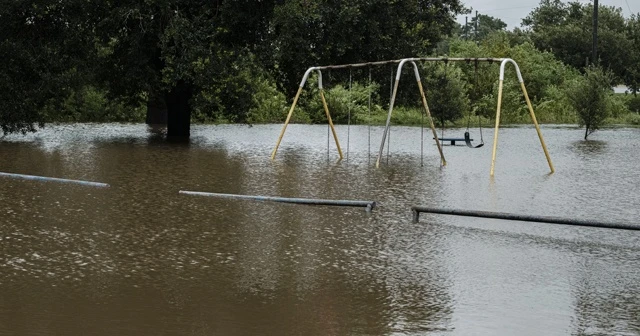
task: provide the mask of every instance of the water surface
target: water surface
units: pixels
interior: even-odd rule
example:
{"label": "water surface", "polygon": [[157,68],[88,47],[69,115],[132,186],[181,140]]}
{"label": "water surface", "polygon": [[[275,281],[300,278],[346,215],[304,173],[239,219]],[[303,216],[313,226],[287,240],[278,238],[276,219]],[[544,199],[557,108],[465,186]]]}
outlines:
{"label": "water surface", "polygon": [[[420,224],[411,223],[410,205],[417,205],[556,216],[639,224],[640,129],[599,130],[586,143],[579,128],[544,126],[543,132],[556,169],[551,175],[533,127],[501,129],[495,178],[489,178],[493,131],[484,129],[484,148],[444,147],[448,165],[441,168],[436,147],[427,132],[421,161],[421,128],[393,127],[389,150],[380,169],[373,168],[382,131],[381,127],[338,126],[339,134],[348,159],[338,163],[334,144],[327,149],[326,126],[291,125],[274,162],[268,158],[281,126],[193,126],[190,144],[171,144],[148,132],[145,125],[104,125],[82,124],[50,126],[37,134],[5,136],[0,142],[0,171],[111,183],[110,189],[0,178],[0,335],[364,335],[635,335],[640,333],[640,234],[636,232],[422,214]],[[376,200],[380,205],[371,215],[357,208],[316,207],[178,195],[179,190],[293,197]],[[461,136],[464,129],[448,130],[445,136]],[[478,130],[471,131],[478,142]]]}

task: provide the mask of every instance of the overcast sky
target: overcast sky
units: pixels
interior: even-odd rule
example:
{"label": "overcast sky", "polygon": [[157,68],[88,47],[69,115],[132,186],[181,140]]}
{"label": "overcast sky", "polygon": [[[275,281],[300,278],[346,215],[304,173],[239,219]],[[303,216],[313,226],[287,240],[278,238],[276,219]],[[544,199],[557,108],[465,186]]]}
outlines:
{"label": "overcast sky", "polygon": [[[521,20],[529,14],[533,9],[537,7],[540,1],[536,0],[462,0],[466,7],[473,8],[474,13],[477,9],[479,13],[499,18],[508,24],[508,29],[520,26]],[[640,12],[640,0],[599,0],[600,6],[604,5],[618,7],[622,8],[625,17],[629,17],[632,13],[636,14]],[[462,24],[464,24],[465,18],[462,16],[457,19]],[[577,0],[582,3],[588,3],[593,1],[587,0]],[[472,14],[468,14],[470,19]]]}

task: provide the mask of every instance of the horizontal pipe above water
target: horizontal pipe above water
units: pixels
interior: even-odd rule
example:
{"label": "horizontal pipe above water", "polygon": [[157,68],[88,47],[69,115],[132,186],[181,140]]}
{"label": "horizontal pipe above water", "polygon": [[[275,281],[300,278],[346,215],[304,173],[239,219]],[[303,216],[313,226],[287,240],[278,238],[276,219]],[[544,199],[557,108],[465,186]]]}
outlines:
{"label": "horizontal pipe above water", "polygon": [[104,183],[87,181],[68,179],[58,178],[39,176],[29,175],[10,173],[0,172],[0,177],[4,177],[11,178],[31,180],[50,182],[66,183],[73,184],[77,184],[87,186],[98,187],[105,188],[111,185]]}
{"label": "horizontal pipe above water", "polygon": [[411,207],[413,214],[413,222],[418,223],[420,213],[426,213],[450,215],[458,216],[486,218],[519,221],[535,222],[555,224],[592,227],[616,229],[633,230],[640,231],[640,225],[636,225],[621,223],[611,223],[596,221],[544,216],[535,216],[495,212],[452,209],[434,208],[419,206]]}
{"label": "horizontal pipe above water", "polygon": [[374,209],[376,205],[376,201],[348,200],[339,200],[317,199],[295,198],[291,198],[267,196],[247,195],[217,193],[190,191],[179,190],[180,194],[211,197],[236,199],[277,202],[297,204],[314,205],[336,206],[353,207],[364,207],[368,212]]}

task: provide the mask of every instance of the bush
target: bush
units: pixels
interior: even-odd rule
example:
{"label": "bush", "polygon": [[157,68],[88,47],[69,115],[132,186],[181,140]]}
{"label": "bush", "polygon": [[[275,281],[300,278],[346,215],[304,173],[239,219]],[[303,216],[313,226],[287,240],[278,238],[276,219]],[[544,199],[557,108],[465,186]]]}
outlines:
{"label": "bush", "polygon": [[[349,122],[349,113],[351,116],[350,120],[352,124],[363,123],[369,123],[377,115],[384,114],[384,111],[380,105],[372,104],[371,109],[372,116],[369,118],[369,94],[374,95],[378,91],[379,87],[375,82],[365,86],[355,81],[350,89],[339,84],[325,91],[325,98],[334,123],[345,124]],[[313,123],[326,123],[326,114],[321,100],[319,94],[316,77],[312,76],[307,84],[309,88],[304,100],[301,104]],[[377,97],[372,97],[372,100],[378,100]]]}
{"label": "bush", "polygon": [[[567,82],[579,77],[579,73],[574,69],[565,65],[554,57],[551,53],[538,50],[526,39],[514,39],[511,32],[498,32],[488,35],[479,45],[471,41],[454,40],[451,44],[452,57],[506,57],[513,58],[519,65],[531,100],[535,107],[536,114],[541,122],[571,122],[575,120],[575,113],[568,100],[564,91],[559,89]],[[476,113],[483,116],[493,118],[496,112],[498,85],[498,64],[479,63],[477,70],[473,62],[461,65],[471,95],[472,109]],[[509,64],[505,73],[501,119],[506,123],[531,123],[528,110],[513,68]]]}
{"label": "bush", "polygon": [[[420,125],[423,120],[423,108],[401,107],[394,107],[394,110],[392,114],[391,123],[394,125]],[[425,115],[424,120],[425,127],[428,124],[428,120]],[[384,121],[386,124],[386,116]]]}
{"label": "bush", "polygon": [[459,67],[446,65],[442,63],[425,63],[422,72],[424,76],[423,82],[426,90],[427,99],[432,117],[440,124],[457,120],[469,113],[470,107],[469,99],[467,96],[467,84],[462,71]]}
{"label": "bush", "polygon": [[580,127],[585,126],[585,140],[592,133],[601,127],[609,115],[612,76],[610,72],[604,70],[598,67],[588,67],[583,78],[576,81],[569,88],[567,92],[568,96],[578,115],[578,122]]}
{"label": "bush", "polygon": [[258,78],[254,84],[255,92],[252,97],[252,106],[249,110],[247,120],[250,123],[268,123],[283,122],[287,116],[288,110],[288,105],[284,94],[278,91],[274,83],[262,78]]}
{"label": "bush", "polygon": [[146,114],[146,107],[142,105],[134,108],[129,107],[123,103],[117,100],[109,100],[105,91],[100,90],[92,86],[86,86],[77,91],[71,91],[69,95],[65,98],[61,108],[55,108],[51,105],[46,106],[43,111],[47,122],[140,122],[144,121]]}
{"label": "bush", "polygon": [[577,118],[576,111],[567,96],[566,90],[560,89],[558,86],[552,85],[545,88],[543,96],[545,96],[534,108],[538,121],[542,123],[577,123]]}
{"label": "bush", "polygon": [[192,122],[272,122],[284,120],[285,111],[287,103],[284,95],[277,90],[274,79],[256,62],[254,54],[244,51],[229,53],[223,53],[219,55],[220,59],[218,63],[207,62],[203,67],[203,72],[198,75],[196,85],[202,88],[193,99],[194,110],[192,114]]}
{"label": "bush", "polygon": [[626,124],[640,126],[640,116],[639,114],[631,113],[625,117],[624,122]]}
{"label": "bush", "polygon": [[607,101],[608,117],[617,120],[626,116],[631,112],[628,107],[626,99],[623,95],[609,94]]}
{"label": "bush", "polygon": [[627,107],[631,112],[640,113],[640,96],[638,95],[634,95],[634,96],[627,100]]}

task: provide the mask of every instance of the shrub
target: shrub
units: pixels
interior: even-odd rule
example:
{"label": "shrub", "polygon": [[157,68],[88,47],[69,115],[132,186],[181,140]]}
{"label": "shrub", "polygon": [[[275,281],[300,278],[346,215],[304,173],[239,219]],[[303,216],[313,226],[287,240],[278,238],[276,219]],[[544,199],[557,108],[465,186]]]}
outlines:
{"label": "shrub", "polygon": [[[374,95],[378,91],[379,87],[375,82],[368,85],[363,85],[357,82],[353,82],[350,89],[339,84],[325,91],[325,97],[333,122],[345,124],[349,122],[349,115],[351,115],[350,120],[352,124],[370,122],[376,115],[385,113],[380,105],[374,104],[371,105],[371,117],[369,117],[369,94]],[[326,123],[326,115],[319,93],[317,86],[317,81],[314,76],[309,79],[309,89],[303,103],[303,108],[307,113],[313,123]],[[371,100],[378,100],[375,96]]]}
{"label": "shrub", "polygon": [[469,98],[467,96],[467,88],[466,79],[463,79],[463,72],[459,67],[451,66],[440,63],[428,63],[423,66],[423,81],[426,91],[427,99],[432,117],[440,124],[454,121],[461,118],[469,112],[470,108]]}
{"label": "shrub", "polygon": [[640,95],[636,95],[627,100],[627,106],[629,110],[636,113],[640,113]]}
{"label": "shrub", "polygon": [[252,106],[249,110],[248,114],[247,121],[251,123],[272,123],[284,121],[288,112],[288,105],[285,97],[283,93],[278,91],[274,83],[269,81],[264,78],[258,78],[254,84],[255,92],[252,97]]}
{"label": "shrub", "polygon": [[117,100],[108,100],[106,92],[92,86],[86,86],[77,91],[71,91],[65,99],[60,109],[54,108],[53,105],[46,106],[43,111],[45,117],[48,122],[143,122],[147,111],[144,105],[132,108]]}
{"label": "shrub", "polygon": [[583,78],[576,81],[568,88],[568,96],[578,115],[578,122],[580,127],[585,126],[585,140],[592,133],[601,127],[609,115],[609,104],[611,93],[611,86],[612,76],[610,72],[605,71],[598,67],[588,67]]}

